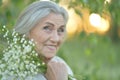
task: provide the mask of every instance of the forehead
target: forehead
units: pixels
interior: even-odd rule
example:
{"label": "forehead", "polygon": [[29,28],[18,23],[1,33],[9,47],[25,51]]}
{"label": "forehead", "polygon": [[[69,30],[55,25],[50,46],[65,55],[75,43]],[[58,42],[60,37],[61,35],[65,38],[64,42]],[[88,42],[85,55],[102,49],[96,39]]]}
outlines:
{"label": "forehead", "polygon": [[48,22],[58,25],[58,24],[61,25],[65,25],[65,20],[61,14],[54,13],[50,13],[50,14],[40,20],[40,22],[44,23]]}

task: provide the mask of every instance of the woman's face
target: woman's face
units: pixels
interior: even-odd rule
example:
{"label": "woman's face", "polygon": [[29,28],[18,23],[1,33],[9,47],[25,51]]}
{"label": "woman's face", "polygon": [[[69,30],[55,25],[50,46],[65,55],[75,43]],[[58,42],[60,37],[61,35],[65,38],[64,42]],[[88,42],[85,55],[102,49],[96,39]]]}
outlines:
{"label": "woman's face", "polygon": [[41,19],[38,24],[31,29],[30,33],[29,38],[34,40],[36,45],[36,50],[40,56],[42,56],[48,59],[50,59],[55,56],[57,51],[62,43],[63,43],[66,32],[65,26],[65,22],[63,16],[60,14],[50,13],[49,15]]}

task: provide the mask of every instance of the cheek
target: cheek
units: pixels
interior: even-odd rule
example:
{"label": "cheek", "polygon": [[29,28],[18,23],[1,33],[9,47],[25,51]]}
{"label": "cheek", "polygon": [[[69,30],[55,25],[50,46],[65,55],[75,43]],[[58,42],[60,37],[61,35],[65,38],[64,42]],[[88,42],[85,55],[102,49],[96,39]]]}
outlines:
{"label": "cheek", "polygon": [[60,38],[58,45],[59,43],[59,46],[64,43],[65,39],[65,36],[60,36],[60,37],[59,40]]}
{"label": "cheek", "polygon": [[40,32],[42,33],[36,33],[31,36],[34,40],[36,43],[43,43],[46,39],[46,35],[43,34],[45,33]]}
{"label": "cheek", "polygon": [[37,38],[35,40],[36,46],[40,48],[42,46],[43,46],[44,43],[46,39],[45,38],[43,35],[41,35],[37,36]]}
{"label": "cheek", "polygon": [[40,46],[43,41],[42,35],[40,33],[32,32],[29,36],[30,39],[33,39],[35,44],[37,48],[40,47]]}
{"label": "cheek", "polygon": [[37,38],[35,41],[35,45],[36,51],[39,53],[37,54],[41,54],[42,49],[43,49],[45,39],[44,41],[44,39],[41,35],[38,37]]}
{"label": "cheek", "polygon": [[40,51],[43,47],[46,42],[47,42],[48,38],[48,36],[44,34],[41,34],[37,35],[35,39],[37,51],[38,49]]}
{"label": "cheek", "polygon": [[64,35],[60,35],[60,41],[63,42],[64,42],[66,38],[66,34],[62,34]]}

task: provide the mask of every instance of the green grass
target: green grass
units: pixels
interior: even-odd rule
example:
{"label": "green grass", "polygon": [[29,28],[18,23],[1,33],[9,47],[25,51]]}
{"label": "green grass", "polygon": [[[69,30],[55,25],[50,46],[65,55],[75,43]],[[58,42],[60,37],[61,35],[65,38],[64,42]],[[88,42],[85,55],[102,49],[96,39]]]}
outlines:
{"label": "green grass", "polygon": [[[74,37],[74,39],[69,39],[63,44],[58,52],[58,55],[62,57],[68,64],[72,69],[74,73],[78,80],[111,80],[120,80],[120,65],[119,60],[120,54],[120,43],[113,43],[108,37],[95,35],[88,35],[90,36],[83,35],[85,36],[79,35],[81,36]],[[4,47],[5,49],[6,44],[4,40],[0,36],[0,51],[2,51]]]}
{"label": "green grass", "polygon": [[78,80],[80,80],[82,76],[86,78],[83,80],[120,80],[120,66],[119,61],[120,53],[119,55],[120,49],[120,44],[118,43],[119,44],[112,43],[112,42],[109,38],[100,36],[91,35],[89,36],[82,37],[78,37],[76,38],[71,40],[67,40],[63,46],[61,48],[58,53],[58,55],[62,57],[70,66],[75,74],[78,75],[82,75],[80,76],[78,76]]}

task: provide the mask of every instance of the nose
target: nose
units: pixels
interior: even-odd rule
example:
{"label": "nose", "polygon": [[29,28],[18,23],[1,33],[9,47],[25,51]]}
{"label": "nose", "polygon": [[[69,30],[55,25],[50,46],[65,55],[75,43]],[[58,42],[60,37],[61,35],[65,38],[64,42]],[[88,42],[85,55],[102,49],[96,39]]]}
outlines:
{"label": "nose", "polygon": [[58,42],[59,40],[59,36],[57,32],[58,31],[54,31],[51,35],[50,40],[53,42]]}

